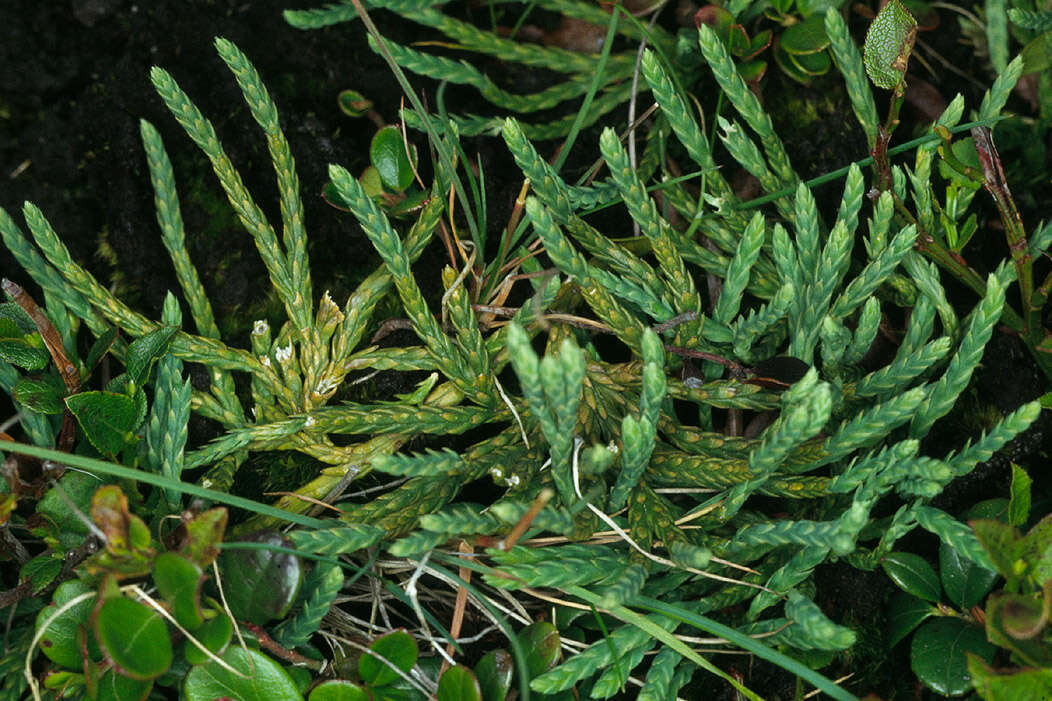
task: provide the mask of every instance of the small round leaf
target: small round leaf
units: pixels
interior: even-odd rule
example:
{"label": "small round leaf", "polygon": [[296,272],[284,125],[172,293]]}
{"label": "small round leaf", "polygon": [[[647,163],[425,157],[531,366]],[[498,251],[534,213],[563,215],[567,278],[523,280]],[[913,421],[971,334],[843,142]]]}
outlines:
{"label": "small round leaf", "polygon": [[232,699],[236,701],[304,701],[292,680],[282,667],[262,653],[252,649],[244,650],[238,646],[231,646],[222,657],[224,661],[245,676],[237,676],[215,662],[193,667],[185,678],[183,689],[186,701],[213,701],[220,698]]}
{"label": "small round leaf", "polygon": [[[77,670],[82,669],[83,663],[76,632],[79,627],[86,624],[94,605],[95,597],[89,597],[65,611],[49,624],[39,642],[40,649],[52,661],[64,667]],[[37,617],[36,624],[37,631],[61,607],[78,596],[94,590],[77,578],[63,583],[55,590],[52,602],[41,610]]]}
{"label": "small round leaf", "polygon": [[780,39],[782,48],[790,54],[811,54],[819,52],[828,47],[830,42],[825,30],[824,13],[813,14],[805,20],[792,25],[784,31]]}
{"label": "small round leaf", "polygon": [[401,132],[396,126],[387,126],[377,132],[372,141],[370,148],[370,161],[376,168],[385,186],[396,192],[404,190],[412,183],[414,175],[406,149]]}
{"label": "small round leaf", "polygon": [[[273,550],[226,550],[221,557],[221,572],[226,598],[235,617],[261,625],[273,619],[283,617],[289,610],[300,588],[303,572],[300,560],[297,556]],[[292,547],[290,542],[280,533],[269,531],[250,535],[243,541],[285,547]]]}
{"label": "small round leaf", "polygon": [[312,690],[308,697],[308,701],[371,701],[372,698],[368,691],[351,682],[344,680],[329,680],[320,684]]}
{"label": "small round leaf", "polygon": [[517,636],[526,654],[527,664],[531,677],[537,676],[553,667],[559,659],[561,641],[558,631],[551,623],[541,621],[530,624],[521,630]]}
{"label": "small round leaf", "polygon": [[[391,664],[404,673],[408,673],[415,663],[419,652],[415,640],[404,630],[396,630],[377,639],[369,646],[369,650],[376,654],[363,654],[359,661],[359,673],[363,681],[372,686],[382,686],[393,682],[401,677],[397,671],[391,668]],[[376,655],[384,659],[379,659]]]}
{"label": "small round leaf", "polygon": [[[210,651],[221,656],[231,641],[233,633],[233,624],[223,611],[206,622],[193,632],[193,637]],[[184,655],[187,661],[192,665],[208,663],[210,659],[204,652],[189,640],[184,642]]]}
{"label": "small round leaf", "polygon": [[461,665],[456,665],[446,670],[439,679],[437,693],[437,701],[482,701],[483,697],[479,683],[475,676],[470,669]]}
{"label": "small round leaf", "polygon": [[180,624],[189,630],[197,629],[204,621],[200,608],[199,595],[202,571],[195,563],[174,553],[166,552],[155,557],[153,568],[153,577],[160,593],[171,606],[173,615]]}
{"label": "small round leaf", "polygon": [[504,701],[510,689],[514,670],[514,660],[504,649],[497,649],[486,654],[475,666],[475,674],[480,686],[485,701]]}
{"label": "small round leaf", "polygon": [[158,677],[167,670],[173,660],[173,652],[167,628],[163,619],[147,605],[119,596],[107,600],[98,611],[95,622],[95,632],[104,654],[123,675],[136,679],[146,680]]}

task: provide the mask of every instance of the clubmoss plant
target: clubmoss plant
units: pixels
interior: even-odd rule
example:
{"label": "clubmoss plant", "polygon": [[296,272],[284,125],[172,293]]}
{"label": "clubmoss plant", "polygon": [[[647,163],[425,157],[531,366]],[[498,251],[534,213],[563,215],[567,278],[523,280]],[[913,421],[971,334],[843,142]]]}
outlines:
{"label": "clubmoss plant", "polygon": [[[199,484],[226,491],[249,452],[296,450],[319,461],[318,476],[277,503],[291,517],[333,497],[371,473],[396,476],[379,497],[342,504],[343,515],[327,529],[301,516],[289,539],[302,551],[342,556],[383,541],[385,552],[450,582],[447,566],[480,572],[486,587],[517,591],[520,603],[543,587],[597,611],[603,636],[589,635],[586,648],[552,669],[521,679],[537,694],[555,694],[578,686],[596,698],[612,697],[633,677],[645,698],[669,698],[702,666],[754,699],[756,694],[673,635],[697,627],[774,661],[838,699],[852,695],[770,646],[825,660],[854,644],[856,633],[823,614],[811,574],[823,562],[873,569],[900,539],[919,525],[983,568],[994,568],[968,526],[929,503],[955,477],[966,474],[1034,420],[1038,404],[1023,405],[978,439],[942,456],[921,455],[920,444],[966,388],[1001,315],[1015,270],[1004,264],[982,281],[980,301],[961,319],[950,306],[937,269],[916,251],[920,227],[893,217],[908,181],[898,169],[865,218],[866,180],[858,163],[846,168],[840,205],[827,224],[765,112],[714,32],[702,25],[697,46],[737,115],[720,117],[720,139],[733,159],[759,180],[774,204],[768,213],[740,202],[718,168],[714,151],[657,53],[644,52],[640,70],[669,128],[653,132],[682,151],[705,176],[700,190],[669,180],[661,185],[668,209],[660,207],[614,131],[604,130],[597,146],[610,177],[592,186],[571,186],[543,159],[517,120],[503,120],[500,133],[533,189],[523,205],[530,228],[544,247],[541,261],[522,261],[533,285],[505,324],[483,323],[458,269],[445,268],[439,308],[422,294],[413,267],[446,213],[451,174],[440,169],[430,199],[407,230],[399,232],[357,179],[337,164],[329,169],[331,183],[384,261],[342,305],[312,289],[298,177],[274,104],[248,59],[230,41],[216,41],[270,147],[281,205],[280,227],[270,223],[243,184],[211,124],[164,69],[150,75],[165,104],[208,158],[234,210],[254,241],[288,318],[278,329],[258,322],[246,350],[223,342],[186,247],[172,169],[156,129],[141,123],[160,224],[196,333],[180,331],[171,339],[171,357],[209,368],[211,387],[190,392],[189,409],[223,427],[220,438],[185,452],[150,425],[146,466],[171,478],[204,468]],[[41,212],[29,203],[23,211],[33,242],[0,210],[0,235],[22,266],[46,292],[48,312],[73,332],[82,324],[99,336],[111,323],[135,338],[162,326],[125,306],[73,260]],[[331,403],[353,373],[374,370],[435,372],[442,381],[408,400]],[[838,13],[824,17],[832,51],[865,132],[876,143],[878,124],[859,53]],[[380,299],[393,292],[420,344],[386,349],[363,343]],[[875,371],[862,363],[887,311],[912,308],[894,359]],[[617,200],[644,236],[632,250],[583,218],[589,207]],[[797,382],[756,382],[748,368],[780,355],[808,368]],[[164,360],[158,382],[173,403],[186,390],[177,362]],[[979,116],[995,119],[1017,74],[1007,73],[994,85]],[[457,500],[465,486],[489,477],[498,492],[486,505]],[[478,558],[457,558],[444,546],[453,541],[485,552]],[[303,631],[288,623],[279,633],[289,646],[305,645]],[[423,438],[440,449],[399,453],[409,440]],[[958,99],[940,124],[955,127],[964,108]],[[235,373],[249,377],[248,393],[236,392]],[[270,522],[256,517],[240,526],[243,532]],[[405,7],[444,23],[436,10]],[[754,436],[740,430],[745,419],[756,419]],[[917,150],[931,157],[935,136]],[[702,363],[698,377],[683,359]],[[461,434],[456,451],[444,443]]]}

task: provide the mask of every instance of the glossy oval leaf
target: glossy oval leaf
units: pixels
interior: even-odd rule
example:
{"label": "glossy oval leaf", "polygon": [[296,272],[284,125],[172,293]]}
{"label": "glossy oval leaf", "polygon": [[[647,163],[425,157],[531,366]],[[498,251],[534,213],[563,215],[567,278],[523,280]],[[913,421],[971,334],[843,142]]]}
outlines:
{"label": "glossy oval leaf", "polygon": [[104,672],[98,681],[97,701],[144,701],[153,687],[153,680],[137,680],[118,674],[111,669]]}
{"label": "glossy oval leaf", "polygon": [[956,549],[942,542],[939,549],[939,573],[943,588],[951,602],[961,609],[967,610],[981,602],[992,589],[999,575],[995,572],[982,567],[970,559],[961,555]]}
{"label": "glossy oval leaf", "polygon": [[940,599],[940,585],[938,576],[930,564],[919,556],[911,553],[897,552],[888,555],[881,562],[882,567],[895,584],[905,591],[921,599],[934,603],[938,603]]}
{"label": "glossy oval leaf", "polygon": [[282,667],[262,653],[252,649],[244,650],[238,646],[231,646],[221,658],[244,676],[237,676],[215,662],[193,667],[185,678],[183,689],[186,701],[213,701],[220,698],[227,698],[236,701],[304,701],[292,680]]}
{"label": "glossy oval leaf", "polygon": [[[70,669],[79,670],[83,667],[82,655],[77,640],[77,629],[86,624],[94,606],[95,598],[89,597],[65,611],[48,625],[39,642],[40,649],[47,657],[57,664]],[[38,631],[60,608],[78,596],[95,591],[77,578],[63,583],[56,589],[51,603],[41,609],[36,620],[36,627]]]}
{"label": "glossy oval leaf", "polygon": [[914,635],[911,646],[911,665],[918,678],[933,691],[948,696],[960,696],[973,688],[968,671],[966,653],[970,651],[987,662],[991,661],[997,648],[987,641],[983,629],[956,618],[941,618],[924,624]]}
{"label": "glossy oval leaf", "polygon": [[528,669],[531,677],[535,677],[554,667],[559,658],[561,642],[558,631],[551,623],[541,621],[530,624],[517,633],[518,639],[524,650]]}
{"label": "glossy oval leaf", "polygon": [[374,137],[370,146],[370,162],[376,169],[384,185],[388,188],[396,192],[404,190],[412,183],[414,175],[406,149],[401,132],[396,126],[388,126],[379,130]]}
{"label": "glossy oval leaf", "polygon": [[486,654],[475,666],[475,675],[479,683],[484,701],[505,701],[512,682],[514,667],[514,660],[504,649],[496,649]]}
{"label": "glossy oval leaf", "polygon": [[[359,661],[359,673],[363,681],[372,686],[381,686],[392,683],[401,677],[392,665],[403,673],[408,673],[415,663],[419,653],[415,640],[404,630],[396,630],[375,640],[368,648],[376,655],[366,653],[362,655]],[[384,659],[379,659],[376,654]]]}
{"label": "glossy oval leaf", "polygon": [[[225,612],[217,611],[217,615],[206,621],[192,633],[193,637],[211,652],[221,656],[225,651],[233,636],[233,624]],[[210,659],[199,647],[188,639],[184,643],[184,655],[187,661],[192,665],[209,663]]]}
{"label": "glossy oval leaf", "polygon": [[117,596],[104,602],[96,616],[94,625],[96,636],[105,656],[122,675],[143,680],[156,678],[167,670],[173,660],[173,652],[166,624],[158,614],[146,605],[122,596]]}
{"label": "glossy oval leaf", "polygon": [[931,604],[899,590],[894,594],[888,607],[888,622],[887,643],[889,648],[893,647],[906,637],[926,619],[935,614],[936,610]]}
{"label": "glossy oval leaf", "polygon": [[437,691],[437,701],[483,701],[482,692],[478,680],[471,670],[461,665],[456,665],[446,670],[439,679]]}
{"label": "glossy oval leaf", "polygon": [[88,439],[99,452],[105,455],[112,455],[120,452],[133,437],[132,432],[137,424],[138,411],[134,400],[126,395],[111,392],[89,391],[66,397],[66,405],[77,420]]}
{"label": "glossy oval leaf", "polygon": [[915,40],[917,23],[899,0],[890,0],[879,12],[868,30],[863,49],[863,55],[866,71],[871,81],[880,88],[893,89],[902,81]]}
{"label": "glossy oval leaf", "polygon": [[153,568],[153,579],[161,595],[170,605],[174,616],[181,625],[189,630],[196,630],[204,621],[200,606],[199,594],[203,571],[194,563],[174,553],[166,552],[155,557]]}
{"label": "glossy oval leaf", "polygon": [[308,701],[372,701],[372,697],[369,692],[354,683],[344,680],[329,680],[320,684],[312,690],[308,697]]}
{"label": "glossy oval leaf", "polygon": [[[303,568],[299,557],[286,553],[267,549],[249,550],[224,550],[221,560],[221,572],[225,594],[231,609],[237,619],[243,619],[261,625],[273,619],[282,617],[287,613],[296,597],[302,582]],[[242,541],[289,548],[293,545],[282,534],[272,531],[264,531],[247,537]]]}

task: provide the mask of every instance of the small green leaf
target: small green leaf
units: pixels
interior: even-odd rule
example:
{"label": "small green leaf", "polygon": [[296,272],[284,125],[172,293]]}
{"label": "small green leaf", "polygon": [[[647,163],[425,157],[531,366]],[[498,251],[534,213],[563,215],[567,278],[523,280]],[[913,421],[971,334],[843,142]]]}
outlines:
{"label": "small green leaf", "polygon": [[[291,607],[302,583],[303,571],[300,558],[292,554],[266,549],[231,549],[223,552],[221,559],[221,574],[228,603],[236,618],[246,620],[261,625],[273,619],[283,617]],[[266,531],[248,536],[242,541],[291,548],[291,542],[278,532]]]}
{"label": "small green leaf", "polygon": [[371,165],[364,170],[359,178],[359,182],[365,194],[372,199],[376,200],[382,198],[385,193],[382,179],[379,172],[375,166]]}
{"label": "small green leaf", "polygon": [[61,414],[65,408],[62,400],[66,393],[66,388],[61,379],[51,373],[34,377],[23,377],[18,381],[13,390],[14,399],[25,407],[38,413],[50,415]]}
{"label": "small green leaf", "polygon": [[966,610],[978,604],[993,587],[999,575],[975,563],[971,559],[961,556],[957,550],[943,542],[939,549],[939,572],[943,588],[951,602],[960,608]]}
{"label": "small green leaf", "polygon": [[62,571],[62,559],[57,559],[49,552],[45,552],[29,560],[21,567],[20,579],[29,579],[32,583],[33,592],[37,592],[44,588]]}
{"label": "small green leaf", "polygon": [[12,302],[0,303],[0,338],[18,338],[37,331],[36,326],[29,314],[16,303]]}
{"label": "small green leaf", "polygon": [[[368,648],[377,655],[367,654],[362,655],[359,661],[359,674],[364,682],[372,686],[381,686],[390,684],[401,677],[390,665],[407,674],[415,663],[419,652],[415,640],[404,630],[396,630],[375,640]],[[379,659],[376,655],[381,656],[383,660]]]}
{"label": "small green leaf", "polygon": [[727,34],[730,29],[735,23],[734,17],[729,11],[724,8],[714,4],[710,4],[702,7],[695,15],[694,20],[697,27],[704,23],[711,27],[722,41],[726,42]]}
{"label": "small green leaf", "polygon": [[84,366],[89,373],[93,370],[96,365],[115,342],[119,335],[119,329],[116,327],[111,327],[95,340],[84,362]]}
{"label": "small green leaf", "polygon": [[338,104],[341,111],[345,114],[351,117],[359,117],[364,116],[367,112],[373,108],[373,103],[358,92],[354,90],[347,89],[340,92],[338,96]]}
{"label": "small green leaf", "polygon": [[342,198],[334,184],[330,180],[323,185],[321,195],[327,204],[341,211],[350,212],[349,204]]}
{"label": "small green leaf", "polygon": [[205,622],[200,607],[200,587],[203,571],[193,562],[175,553],[165,552],[155,558],[153,566],[153,578],[161,595],[170,605],[175,619],[184,627],[191,631],[196,629]]}
{"label": "small green leaf", "polygon": [[245,650],[236,645],[228,648],[222,659],[242,675],[233,674],[215,662],[193,667],[185,678],[183,690],[186,701],[213,701],[222,698],[238,701],[304,701],[292,680],[282,667],[261,652],[251,649]]}
{"label": "small green leaf", "polygon": [[559,658],[560,648],[561,643],[558,631],[551,623],[541,621],[530,624],[518,632],[517,637],[526,654],[527,665],[531,678],[539,675],[554,667]]}
{"label": "small green leaf", "polygon": [[[1000,592],[990,595],[986,607],[986,638],[992,643],[1009,651],[1024,664],[1036,667],[1052,667],[1052,648],[1042,639],[1048,623],[1041,608],[1043,602],[1019,594]],[[1046,597],[1052,592],[1045,592]]]}
{"label": "small green leaf", "polygon": [[1010,700],[1025,699],[1052,699],[1052,668],[1035,669],[1031,668],[1007,670],[995,670],[974,654],[969,653],[967,657],[968,661],[968,670],[975,688],[984,699]]}
{"label": "small green leaf", "polygon": [[1038,586],[1042,586],[1052,578],[1052,547],[1048,547],[1052,540],[1052,514],[1041,519],[1024,537],[1021,548],[1021,555],[1024,559],[1031,577]]}
{"label": "small green leaf", "polygon": [[141,680],[153,679],[166,672],[173,659],[173,651],[165,622],[158,614],[146,605],[122,596],[116,596],[106,601],[98,611],[94,626],[96,635],[105,656],[118,670],[122,675]]}
{"label": "small green leaf", "polygon": [[66,397],[66,405],[75,417],[89,440],[98,451],[105,455],[115,455],[134,439],[132,432],[137,424],[137,409],[134,401],[126,395],[107,392],[89,391]]}
{"label": "small green leaf", "polygon": [[800,71],[809,76],[815,76],[822,75],[829,71],[832,64],[830,56],[827,52],[820,52],[811,54],[787,54],[790,60]]}
{"label": "small green leaf", "polygon": [[914,672],[923,683],[935,692],[949,696],[958,696],[966,693],[973,688],[968,673],[966,653],[971,652],[989,662],[998,649],[987,641],[983,629],[957,618],[941,618],[924,624],[913,637],[911,647],[911,665]]}
{"label": "small green leaf", "polygon": [[121,675],[111,669],[103,673],[98,682],[98,690],[97,701],[143,701],[148,695],[153,686],[153,680],[138,680]]}
{"label": "small green leaf", "polygon": [[991,519],[976,519],[969,522],[977,538],[990,557],[991,561],[1002,576],[1012,582],[1019,574],[1014,571],[1014,565],[1021,547],[1021,537],[1017,529],[1007,524]]}
{"label": "small green leaf", "polygon": [[882,560],[881,564],[888,576],[903,590],[921,599],[934,603],[938,603],[940,599],[940,586],[938,576],[929,563],[919,556],[911,553],[896,552],[890,554]]}
{"label": "small green leaf", "polygon": [[184,541],[180,544],[179,552],[190,559],[203,569],[211,565],[219,553],[218,544],[222,542],[227,522],[228,513],[225,507],[216,507],[200,513],[185,524],[186,534]]}
{"label": "small green leaf", "polygon": [[475,674],[480,686],[484,701],[505,701],[511,686],[514,669],[514,660],[504,649],[490,650],[475,666]]}
{"label": "small green leaf", "polygon": [[[27,370],[41,370],[49,364],[51,357],[46,349],[28,343],[23,339],[1,339],[0,344],[0,359]],[[32,334],[25,337],[32,338]]]}
{"label": "small green leaf", "polygon": [[[207,621],[193,632],[193,637],[210,651],[221,657],[233,637],[233,624],[225,612],[219,611],[217,615]],[[191,665],[207,663],[210,658],[199,648],[187,639],[184,644],[184,656]]]}
{"label": "small green leaf", "polygon": [[387,126],[377,132],[371,143],[370,150],[370,162],[377,169],[384,185],[393,191],[398,192],[404,190],[412,183],[414,175],[406,150],[401,131],[396,126]]}
{"label": "small green leaf", "polygon": [[870,79],[877,86],[886,89],[894,89],[903,79],[915,40],[917,23],[913,17],[898,0],[890,0],[880,11],[872,23],[867,33],[863,51],[865,68]]}
{"label": "small green leaf", "polygon": [[478,681],[470,669],[461,665],[456,665],[446,670],[439,679],[437,693],[437,701],[483,701],[482,692]]}
{"label": "small green leaf", "polygon": [[[94,606],[95,597],[91,596],[66,610],[48,625],[39,642],[40,649],[47,657],[57,664],[70,669],[79,670],[83,668],[82,656],[77,640],[77,629],[86,624]],[[63,583],[55,591],[52,602],[41,610],[36,619],[36,629],[39,631],[46,621],[61,607],[78,596],[94,590],[77,578]]]}
{"label": "small green leaf", "polygon": [[810,16],[806,19],[791,26],[782,33],[780,40],[782,48],[790,54],[813,54],[824,50],[831,44],[825,30],[824,13],[819,13]]}
{"label": "small green leaf", "polygon": [[1032,480],[1025,471],[1015,463],[1011,463],[1012,475],[1009,506],[1008,521],[1011,525],[1020,527],[1025,524],[1029,516],[1031,501],[1031,488]]}
{"label": "small green leaf", "polygon": [[142,336],[131,343],[128,347],[126,358],[126,367],[129,380],[134,383],[136,387],[141,387],[146,381],[152,364],[166,354],[173,338],[178,330],[175,326],[163,326]]}
{"label": "small green leaf", "polygon": [[1046,70],[1052,63],[1052,31],[1046,31],[1028,42],[1019,53],[1024,62],[1023,75],[1031,74]]}
{"label": "small green leaf", "polygon": [[372,697],[369,692],[354,683],[344,680],[329,680],[320,684],[313,689],[308,697],[308,701],[372,701]]}
{"label": "small green leaf", "polygon": [[935,614],[935,609],[931,604],[900,590],[894,594],[888,608],[888,648],[894,647],[926,619]]}

